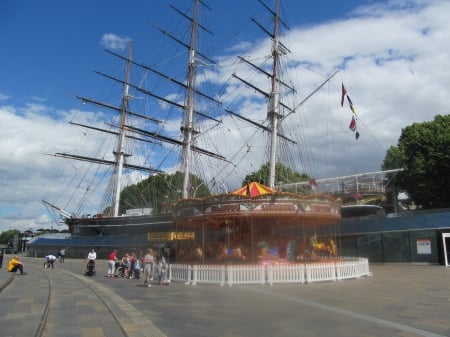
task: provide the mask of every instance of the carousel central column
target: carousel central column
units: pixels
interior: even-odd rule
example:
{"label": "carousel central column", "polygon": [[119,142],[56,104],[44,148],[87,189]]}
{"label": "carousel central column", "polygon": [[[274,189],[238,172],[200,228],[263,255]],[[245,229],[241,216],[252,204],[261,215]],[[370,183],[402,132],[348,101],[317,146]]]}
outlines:
{"label": "carousel central column", "polygon": [[174,262],[179,263],[178,259],[179,255],[179,239],[178,224],[176,221],[175,226],[176,239],[175,242],[175,261],[172,262],[173,264]]}
{"label": "carousel central column", "polygon": [[250,225],[250,237],[251,243],[250,241],[251,247],[251,262],[255,263],[256,262],[255,255],[254,235],[254,230],[252,217],[249,217]]}
{"label": "carousel central column", "polygon": [[203,265],[205,262],[205,221],[203,218],[202,223],[202,248],[201,261]]}

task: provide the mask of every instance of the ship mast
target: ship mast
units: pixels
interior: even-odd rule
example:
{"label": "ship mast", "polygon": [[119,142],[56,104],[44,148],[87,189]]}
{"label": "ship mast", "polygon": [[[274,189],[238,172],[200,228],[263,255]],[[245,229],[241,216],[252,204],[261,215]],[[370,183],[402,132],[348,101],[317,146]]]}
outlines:
{"label": "ship mast", "polygon": [[280,94],[281,87],[289,92],[296,93],[295,88],[280,79],[281,66],[280,61],[281,56],[290,52],[288,48],[281,43],[279,39],[280,34],[279,29],[281,24],[287,27],[280,17],[280,0],[276,0],[276,7],[274,11],[266,5],[262,0],[258,0],[273,16],[273,30],[269,31],[254,19],[251,20],[268,35],[272,38],[272,46],[271,55],[273,60],[271,72],[268,72],[247,60],[241,57],[238,58],[262,74],[270,78],[271,84],[269,91],[265,91],[259,88],[235,74],[231,75],[264,96],[268,100],[267,109],[267,116],[268,126],[258,124],[243,117],[229,110],[227,112],[246,121],[251,123],[264,130],[270,133],[269,154],[269,173],[267,185],[272,188],[275,187],[277,155],[278,137],[293,144],[297,143],[279,132],[279,126],[283,119],[284,111],[290,113],[294,113],[296,109],[293,109],[281,101]]}
{"label": "ship mast", "polygon": [[271,83],[271,90],[269,100],[267,117],[270,120],[272,132],[271,134],[270,151],[269,174],[269,180],[268,184],[270,188],[275,188],[276,149],[277,145],[278,121],[281,117],[280,113],[279,100],[278,77],[278,71],[280,67],[279,52],[279,0],[276,0],[276,7],[274,19],[273,38],[272,51],[273,61]]}
{"label": "ship mast", "polygon": [[189,57],[188,62],[188,74],[186,84],[175,80],[173,78],[151,68],[145,67],[145,69],[153,72],[157,75],[162,77],[184,88],[186,93],[183,105],[173,102],[149,92],[145,92],[139,88],[136,89],[172,105],[182,108],[183,112],[183,117],[180,128],[182,139],[180,143],[181,147],[182,173],[183,174],[181,195],[182,199],[188,198],[191,190],[191,176],[193,156],[192,152],[204,154],[220,160],[227,160],[223,156],[201,149],[194,145],[195,137],[199,132],[194,125],[194,115],[203,118],[209,119],[217,123],[222,123],[222,122],[196,110],[194,97],[198,95],[219,105],[222,103],[216,99],[197,90],[196,83],[197,62],[204,60],[210,64],[216,63],[197,49],[197,36],[199,28],[207,33],[212,34],[208,29],[199,23],[198,18],[199,9],[200,5],[210,10],[210,8],[201,0],[193,0],[193,6],[192,15],[188,16],[184,11],[180,10],[174,6],[170,5],[175,11],[186,19],[190,21],[190,42],[186,43],[163,29],[159,28],[152,24],[157,29],[162,33],[181,45],[187,48]]}
{"label": "ship mast", "polygon": [[[156,27],[159,31],[187,49],[189,54],[188,67],[188,76],[186,81],[178,81],[171,76],[165,74],[144,64],[132,60],[132,44],[130,40],[127,58],[106,49],[106,51],[126,62],[126,68],[125,79],[121,79],[96,71],[96,73],[118,83],[124,87],[120,106],[115,106],[86,97],[75,96],[84,103],[89,103],[118,112],[120,116],[120,123],[112,126],[117,130],[113,131],[72,122],[71,124],[117,136],[117,142],[113,153],[115,159],[109,160],[65,153],[55,153],[54,156],[94,163],[109,165],[113,167],[113,172],[110,186],[112,191],[110,208],[112,217],[119,216],[120,193],[122,188],[122,176],[124,169],[128,168],[153,173],[164,173],[151,167],[131,164],[125,159],[132,155],[125,152],[126,138],[134,141],[152,143],[153,141],[180,146],[182,154],[182,170],[183,174],[182,189],[182,198],[189,198],[190,182],[193,152],[220,160],[226,160],[226,158],[218,154],[199,147],[195,145],[195,137],[198,131],[194,129],[194,116],[212,121],[216,123],[222,123],[222,121],[211,117],[207,114],[195,109],[194,96],[198,95],[219,105],[220,101],[196,89],[195,81],[196,73],[196,65],[199,57],[211,64],[216,63],[196,49],[196,44],[198,28],[211,34],[205,27],[199,24],[197,17],[200,5],[210,8],[201,0],[193,0],[193,13],[191,17],[175,7],[171,7],[190,22],[190,42],[186,43],[162,29]],[[160,125],[162,121],[129,110],[130,90],[136,90],[143,94],[154,98],[162,102],[167,103],[183,111],[183,119],[180,127],[182,136],[182,140],[169,137],[157,131],[138,128],[130,124],[128,120],[130,116],[140,118]],[[136,66],[152,73],[185,89],[186,94],[184,104],[170,100],[164,95],[160,95],[132,83],[130,78],[131,66]]]}
{"label": "ship mast", "polygon": [[118,130],[118,141],[116,151],[114,152],[115,160],[115,164],[113,178],[113,185],[114,187],[112,205],[112,216],[116,217],[119,213],[120,192],[121,190],[122,175],[125,159],[125,148],[126,124],[127,114],[129,107],[129,80],[131,64],[131,55],[132,43],[130,40],[129,45],[128,54],[126,66],[126,71],[123,91],[122,100],[120,120],[120,124]]}
{"label": "ship mast", "polygon": [[196,61],[195,59],[197,24],[197,13],[199,0],[194,0],[194,4],[193,15],[191,21],[191,32],[189,48],[188,75],[185,107],[185,111],[183,123],[181,127],[181,131],[183,135],[182,153],[183,169],[183,175],[182,198],[184,199],[188,198],[189,194],[190,176],[192,155],[191,150],[193,134],[193,121],[194,101]]}
{"label": "ship mast", "polygon": [[270,73],[242,57],[238,58],[262,74],[270,78],[270,90],[266,91],[259,88],[248,81],[234,74],[232,76],[264,96],[267,100],[267,117],[268,125],[263,125],[250,120],[228,109],[226,111],[230,114],[237,117],[258,127],[265,131],[270,133],[269,146],[269,172],[267,184],[270,188],[275,188],[277,156],[278,136],[291,144],[297,144],[295,141],[282,134],[280,126],[285,119],[292,114],[331,79],[337,72],[334,73],[330,76],[295,107],[291,107],[285,104],[282,100],[283,94],[289,92],[293,94],[297,93],[294,87],[281,79],[281,57],[291,52],[280,40],[280,26],[290,29],[280,17],[280,0],[275,0],[275,11],[269,7],[261,0],[258,1],[273,15],[273,30],[269,31],[252,17],[252,21],[272,39],[271,58],[272,56],[272,68]]}

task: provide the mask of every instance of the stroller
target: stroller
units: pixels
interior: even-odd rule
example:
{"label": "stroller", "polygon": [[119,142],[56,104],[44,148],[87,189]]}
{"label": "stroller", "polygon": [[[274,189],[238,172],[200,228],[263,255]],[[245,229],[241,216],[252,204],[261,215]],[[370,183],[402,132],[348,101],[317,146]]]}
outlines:
{"label": "stroller", "polygon": [[115,262],[115,277],[122,277],[122,279],[125,275],[125,269],[127,269],[123,266],[122,262]]}
{"label": "stroller", "polygon": [[96,274],[95,267],[95,261],[93,260],[89,260],[87,264],[87,268],[85,274],[87,276],[94,276]]}

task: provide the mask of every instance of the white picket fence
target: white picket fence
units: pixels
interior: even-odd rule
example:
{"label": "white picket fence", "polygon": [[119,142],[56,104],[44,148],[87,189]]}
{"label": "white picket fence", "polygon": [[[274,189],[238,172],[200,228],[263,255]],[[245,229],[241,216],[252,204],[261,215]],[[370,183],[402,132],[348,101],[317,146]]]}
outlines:
{"label": "white picket fence", "polygon": [[310,263],[266,265],[200,265],[170,264],[169,269],[169,276],[172,281],[182,281],[188,284],[212,284],[227,285],[231,286],[237,284],[266,284],[296,283],[300,284],[316,282],[331,281],[359,278],[372,275],[369,269],[368,258],[357,258],[341,257],[336,260],[325,261],[318,263]]}

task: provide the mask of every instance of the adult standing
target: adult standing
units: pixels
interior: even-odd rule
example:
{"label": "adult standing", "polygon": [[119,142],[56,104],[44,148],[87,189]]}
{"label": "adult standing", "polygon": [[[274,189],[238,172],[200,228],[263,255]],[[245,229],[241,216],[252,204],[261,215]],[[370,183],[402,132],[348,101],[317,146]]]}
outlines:
{"label": "adult standing", "polygon": [[59,251],[58,256],[59,254],[59,259],[60,263],[64,263],[65,255],[66,248],[63,248]]}
{"label": "adult standing", "polygon": [[154,262],[153,249],[149,248],[146,255],[145,255],[143,260],[144,270],[144,285],[148,287],[151,287],[150,281],[153,280],[153,272]]}
{"label": "adult standing", "polygon": [[128,253],[125,253],[121,260],[122,274],[123,277],[128,278],[128,272],[131,264],[130,263],[130,257]]}
{"label": "adult standing", "polygon": [[108,259],[108,266],[107,277],[109,277],[111,278],[115,276],[115,264],[117,259],[117,255],[118,251],[115,249],[109,254]]}

